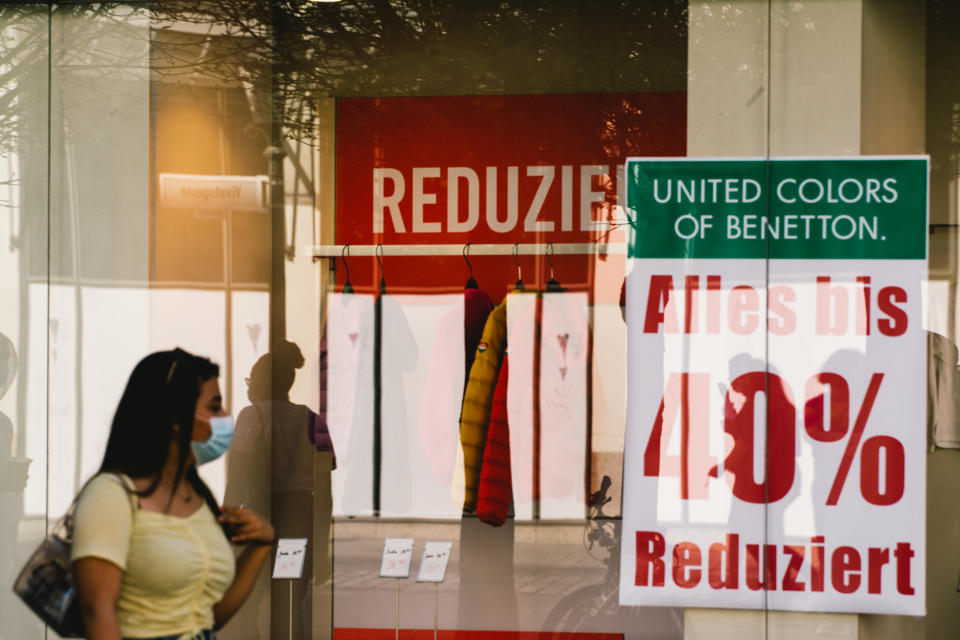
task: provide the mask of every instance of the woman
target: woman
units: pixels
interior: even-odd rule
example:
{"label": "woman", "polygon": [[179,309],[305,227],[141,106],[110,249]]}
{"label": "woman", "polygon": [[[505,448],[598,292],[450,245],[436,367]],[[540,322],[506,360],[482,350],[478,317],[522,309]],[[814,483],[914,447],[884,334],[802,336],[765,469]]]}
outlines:
{"label": "woman", "polygon": [[[208,360],[178,349],[149,355],[135,367],[117,408],[100,471],[82,491],[75,510],[72,567],[88,640],[118,640],[122,638],[211,639],[239,608],[249,593],[276,535],[271,524],[249,509],[224,507],[221,512],[195,466],[224,454],[232,436],[232,419],[225,413],[218,384],[219,367]],[[248,545],[236,559],[229,543]]]}

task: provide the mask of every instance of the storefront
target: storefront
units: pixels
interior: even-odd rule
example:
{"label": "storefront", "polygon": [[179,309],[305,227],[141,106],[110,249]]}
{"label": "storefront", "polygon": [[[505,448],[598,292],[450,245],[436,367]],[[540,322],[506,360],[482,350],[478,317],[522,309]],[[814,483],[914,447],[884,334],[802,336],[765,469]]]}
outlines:
{"label": "storefront", "polygon": [[[956,38],[960,12],[948,2],[904,3],[885,0],[432,3],[416,1],[251,3],[227,0],[202,10],[177,3],[6,5],[0,11],[0,300],[0,579],[8,583],[101,461],[112,415],[132,367],[147,353],[179,346],[219,362],[224,401],[237,420],[230,452],[200,469],[218,501],[246,505],[272,521],[281,540],[245,606],[217,635],[227,639],[433,637],[496,638],[941,638],[954,633],[959,565],[949,552],[960,518],[952,492],[960,473],[957,398],[957,263]],[[43,625],[9,591],[0,593],[0,639],[42,637]]]}

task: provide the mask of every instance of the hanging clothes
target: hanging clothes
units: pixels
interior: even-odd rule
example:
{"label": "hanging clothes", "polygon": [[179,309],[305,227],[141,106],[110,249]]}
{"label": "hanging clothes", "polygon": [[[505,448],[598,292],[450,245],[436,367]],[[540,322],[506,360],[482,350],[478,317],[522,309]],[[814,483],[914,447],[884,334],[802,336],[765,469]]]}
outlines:
{"label": "hanging clothes", "polygon": [[481,521],[494,526],[502,526],[507,519],[512,499],[511,461],[510,454],[510,437],[507,414],[508,354],[504,353],[492,402],[490,423],[485,444],[478,490],[477,515]]}
{"label": "hanging clothes", "polygon": [[522,292],[513,291],[487,316],[482,334],[475,353],[464,395],[460,424],[460,440],[463,453],[464,481],[464,512],[471,513],[476,510],[479,481],[493,397],[502,358],[506,350],[507,320],[507,301]]}
{"label": "hanging clothes", "polygon": [[483,291],[479,289],[465,289],[464,294],[464,329],[465,381],[469,379],[470,370],[472,366],[478,343],[480,342],[487,319],[494,306],[489,296]]}
{"label": "hanging clothes", "polygon": [[[375,429],[374,508],[381,513],[399,516],[412,515],[416,496],[414,470],[423,466],[416,429],[425,363],[430,361],[423,356],[430,353],[436,334],[436,315],[430,305],[423,305],[424,300],[432,299],[444,309],[460,300],[455,296],[420,296],[381,294],[377,300],[377,347],[375,355],[377,399]],[[461,368],[458,360],[456,371]]]}
{"label": "hanging clothes", "polygon": [[382,494],[381,513],[404,517],[447,518],[460,516],[463,496],[452,498],[450,489],[460,447],[457,435],[464,388],[464,296],[460,293],[436,295],[390,295],[384,297],[383,315],[382,390]]}
{"label": "hanging clothes", "polygon": [[[511,509],[518,518],[581,518],[585,511],[588,438],[588,344],[587,297],[585,293],[549,292],[540,295],[508,297],[491,315],[484,339],[491,335],[496,339],[481,343],[477,357],[486,362],[494,361],[502,348],[501,363],[493,390],[486,386],[487,379],[476,374],[489,374],[492,367],[474,369],[469,392],[484,391],[490,398],[486,431],[463,420],[461,426],[466,481],[469,492],[471,477],[469,453],[479,454],[480,466],[477,477],[477,516],[495,527],[503,523]],[[502,307],[507,307],[504,335],[496,332]],[[513,365],[509,374],[505,371],[508,347]],[[474,437],[473,443],[463,436]],[[462,416],[469,418],[466,408]]]}
{"label": "hanging clothes", "polygon": [[[415,420],[419,434],[418,444],[410,450],[411,472],[414,477],[422,476],[414,491],[414,503],[421,505],[415,512],[422,517],[446,517],[461,515],[463,503],[463,453],[459,438],[459,428],[465,388],[469,371],[465,363],[472,362],[488,316],[493,307],[488,295],[478,289],[468,289],[459,294],[420,296],[418,305],[406,306],[411,312],[410,323],[417,337],[418,347],[429,359],[424,358],[421,364],[426,365],[425,380],[415,371],[405,375],[404,394],[421,397]],[[385,406],[385,418],[392,410]],[[409,296],[399,296],[403,299],[414,300]]]}
{"label": "hanging clothes", "polygon": [[539,376],[535,393],[539,393],[539,450],[538,493],[540,501],[540,518],[575,519],[585,517],[588,425],[588,367],[589,351],[588,300],[585,292],[547,292],[542,295],[541,312],[538,318],[540,326],[539,359]]}
{"label": "hanging clothes", "polygon": [[524,520],[539,516],[540,440],[540,380],[540,295],[510,297],[507,306],[507,337],[512,365],[507,384],[507,420],[509,427],[513,503],[516,517]]}
{"label": "hanging clothes", "polygon": [[332,293],[328,297],[328,310],[326,328],[326,349],[322,350],[321,372],[327,372],[321,379],[322,398],[319,415],[328,427],[330,436],[337,446],[342,471],[333,476],[334,514],[347,516],[368,515],[373,512],[373,473],[371,453],[374,445],[374,413],[375,395],[374,372],[375,308],[373,296]]}
{"label": "hanging clothes", "polygon": [[[479,518],[464,517],[461,521],[460,544],[460,563],[461,577],[458,600],[458,625],[465,628],[478,610],[497,612],[498,623],[504,628],[517,628],[518,609],[514,570],[514,520],[506,519],[499,528],[491,528]],[[480,478],[497,379],[503,371],[505,392],[506,368],[501,365],[506,351],[506,299],[488,315],[480,339],[477,344],[465,392],[461,417],[460,434],[464,476],[464,513],[477,509]],[[517,297],[509,293],[507,299]]]}

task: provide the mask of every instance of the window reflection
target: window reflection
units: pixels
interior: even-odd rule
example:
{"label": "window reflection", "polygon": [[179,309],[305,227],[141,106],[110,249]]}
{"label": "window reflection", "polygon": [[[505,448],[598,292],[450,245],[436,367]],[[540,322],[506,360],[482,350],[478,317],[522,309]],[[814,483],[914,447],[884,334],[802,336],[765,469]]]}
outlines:
{"label": "window reflection", "polygon": [[[18,548],[18,536],[23,514],[24,492],[28,482],[32,459],[16,455],[14,421],[5,413],[0,410],[0,550],[0,584],[11,584],[19,571],[20,554],[12,552]],[[0,332],[0,401],[13,386],[18,370],[18,360],[15,348],[8,336]],[[12,632],[26,634],[31,621],[28,613],[7,593],[0,600],[0,619],[4,620],[4,626]]]}
{"label": "window reflection", "polygon": [[[284,538],[302,538],[307,540],[303,578],[292,582],[292,595],[287,593],[287,584],[277,581],[271,582],[269,591],[261,580],[244,611],[244,617],[250,624],[274,637],[311,638],[313,630],[311,584],[324,582],[329,576],[328,545],[331,516],[329,496],[332,470],[337,468],[337,460],[330,432],[324,419],[308,407],[291,401],[290,393],[297,371],[305,365],[305,358],[298,345],[288,341],[281,341],[254,363],[247,381],[247,397],[250,403],[238,413],[236,423],[236,434],[229,458],[225,503],[246,505],[259,513],[270,513],[278,536]],[[289,599],[293,617],[263,616],[268,592],[276,603],[284,598]],[[231,626],[237,633],[242,627],[235,623]],[[314,527],[317,522],[319,534],[315,537]],[[287,625],[292,618],[293,630]],[[318,567],[321,575],[313,574]]]}
{"label": "window reflection", "polygon": [[[18,361],[0,398],[0,549],[1,581],[97,462],[124,374],[142,353],[179,343],[225,362],[225,392],[242,418],[231,458],[203,470],[216,494],[270,511],[291,531],[311,537],[315,584],[326,578],[323,514],[332,509],[352,543],[383,532],[346,526],[378,521],[399,528],[442,519],[453,548],[447,626],[481,627],[479,605],[488,606],[504,627],[536,628],[567,594],[608,579],[606,566],[580,549],[586,498],[610,475],[608,515],[619,514],[627,385],[625,325],[615,300],[626,267],[619,255],[563,256],[556,263],[573,283],[564,294],[506,297],[506,345],[490,382],[491,415],[480,424],[482,446],[471,459],[461,440],[461,404],[487,314],[513,285],[515,264],[502,256],[476,256],[476,276],[488,288],[481,321],[471,321],[477,295],[461,292],[460,256],[397,257],[388,296],[377,299],[374,260],[356,260],[357,295],[327,294],[343,276],[301,254],[308,244],[502,241],[463,232],[453,238],[396,236],[392,208],[385,208],[384,236],[371,233],[371,169],[397,169],[407,189],[396,210],[410,232],[414,170],[439,166],[440,177],[419,173],[439,203],[423,220],[449,226],[443,193],[455,193],[454,224],[487,219],[486,177],[496,178],[494,221],[514,220],[508,236],[526,234],[524,216],[546,174],[553,180],[535,225],[549,223],[585,242],[621,243],[624,214],[615,199],[625,156],[761,154],[767,146],[806,153],[932,153],[930,275],[924,303],[933,346],[931,417],[936,445],[953,446],[957,251],[956,6],[936,0],[906,9],[792,3],[771,10],[759,3],[601,3],[587,14],[574,2],[438,7],[421,1],[260,4],[227,0],[201,14],[191,3],[154,2],[145,10],[114,5],[3,5],[0,15],[0,325]],[[721,344],[710,379],[730,381],[779,357],[816,370],[864,368],[877,354],[871,340],[849,340],[831,352],[797,349],[773,337],[763,348],[750,340]],[[159,173],[222,181],[251,177],[264,189],[239,210],[166,200],[160,192]],[[673,498],[683,482],[678,468],[646,506],[667,520],[716,527],[731,516],[730,501],[718,498],[679,510]],[[757,515],[756,530],[795,539],[818,527],[812,499],[787,493],[781,505]],[[685,479],[691,492],[734,481],[741,447],[713,427],[702,450],[716,460]],[[248,627],[225,635],[272,637],[288,599],[263,581]],[[669,388],[662,369],[686,359],[685,371],[698,366],[699,350],[669,338],[655,347],[648,379],[653,387]],[[279,335],[297,341],[304,361],[285,398],[275,397],[278,351],[269,349]],[[657,611],[628,622],[595,621],[594,629],[642,628],[669,638],[684,634],[676,612]],[[796,444],[797,485],[817,496],[830,494],[830,479],[813,474],[811,438],[801,434]],[[0,637],[33,637],[39,628],[0,592]],[[381,586],[356,580],[373,551],[343,558],[345,594],[355,585],[364,607]],[[741,390],[711,382],[703,391],[714,426]],[[798,412],[805,409],[805,381],[775,369]],[[297,592],[297,634],[319,631],[304,594]],[[524,262],[529,289],[543,288],[546,266],[540,257]],[[931,478],[949,495],[950,465],[934,451]],[[357,619],[342,603],[325,611],[325,623]],[[332,444],[326,450],[310,427],[326,421]],[[945,531],[954,516],[942,503],[932,503]],[[557,135],[550,124],[578,109],[578,116]],[[546,226],[536,226],[522,241],[547,242]],[[752,449],[756,484],[764,465],[761,445]],[[829,421],[832,391],[824,384],[821,419]],[[548,530],[569,536],[552,547],[537,536]],[[570,573],[551,573],[553,561],[572,557]],[[308,509],[313,529],[284,513]],[[752,265],[746,281],[773,292]],[[567,158],[563,147],[583,144],[592,152]],[[674,440],[664,445],[663,460],[681,453]],[[767,406],[754,403],[754,424],[762,424]],[[930,534],[940,547],[950,544],[948,531]],[[429,601],[414,606],[428,625]],[[392,624],[387,605],[376,624]],[[302,422],[304,438],[285,435]],[[569,613],[557,624],[575,628]]]}

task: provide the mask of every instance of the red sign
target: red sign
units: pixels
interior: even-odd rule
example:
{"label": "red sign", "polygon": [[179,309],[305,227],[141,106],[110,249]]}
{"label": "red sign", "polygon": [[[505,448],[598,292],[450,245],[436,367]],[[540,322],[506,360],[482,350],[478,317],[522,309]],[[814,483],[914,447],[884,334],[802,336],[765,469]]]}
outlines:
{"label": "red sign", "polygon": [[[341,99],[337,110],[337,215],[336,242],[365,245],[493,243],[497,244],[595,242],[616,232],[616,195],[623,164],[628,156],[676,156],[685,154],[686,93],[601,94]],[[384,275],[391,292],[454,291],[464,286],[466,266],[460,257],[384,257]],[[476,256],[471,259],[477,280],[495,299],[516,281],[516,266],[510,256]],[[557,279],[571,290],[591,290],[591,256],[556,256],[553,260]],[[354,258],[350,263],[352,283],[361,290],[373,291],[378,275],[372,258]],[[527,288],[541,287],[550,276],[543,256],[520,256]],[[338,284],[344,281],[342,269],[338,270]]]}

